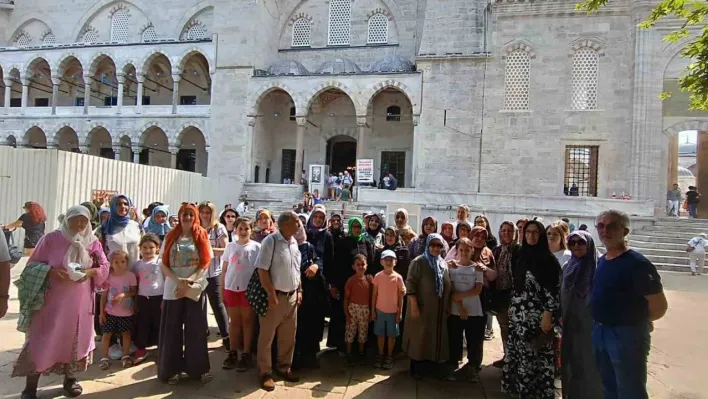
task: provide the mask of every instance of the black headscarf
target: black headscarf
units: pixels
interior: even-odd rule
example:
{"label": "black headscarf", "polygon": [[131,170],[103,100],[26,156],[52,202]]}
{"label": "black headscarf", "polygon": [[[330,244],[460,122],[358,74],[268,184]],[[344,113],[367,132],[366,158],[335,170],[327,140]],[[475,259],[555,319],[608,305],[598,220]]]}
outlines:
{"label": "black headscarf", "polygon": [[539,231],[539,241],[534,245],[529,245],[524,235],[523,240],[523,244],[519,252],[518,260],[512,269],[514,281],[514,288],[518,293],[525,290],[526,271],[528,271],[532,273],[540,285],[554,295],[558,294],[561,271],[560,266],[556,258],[550,251],[544,225],[536,220],[527,222],[524,230],[526,233],[528,226],[535,225]]}
{"label": "black headscarf", "polygon": [[[381,218],[378,214],[373,213],[367,218],[367,222],[365,228],[365,232],[367,233],[372,237],[370,238],[375,239],[379,233],[380,235],[384,230],[384,229]],[[378,222],[379,226],[379,228],[375,230],[370,229],[370,223],[373,218],[376,218]]]}

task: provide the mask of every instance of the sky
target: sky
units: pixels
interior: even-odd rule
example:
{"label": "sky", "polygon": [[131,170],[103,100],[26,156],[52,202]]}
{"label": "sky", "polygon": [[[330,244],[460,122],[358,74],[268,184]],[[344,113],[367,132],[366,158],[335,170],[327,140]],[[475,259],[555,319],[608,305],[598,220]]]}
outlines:
{"label": "sky", "polygon": [[689,131],[685,131],[679,132],[679,144],[693,143],[694,144],[696,143],[697,131],[695,130],[687,130]]}

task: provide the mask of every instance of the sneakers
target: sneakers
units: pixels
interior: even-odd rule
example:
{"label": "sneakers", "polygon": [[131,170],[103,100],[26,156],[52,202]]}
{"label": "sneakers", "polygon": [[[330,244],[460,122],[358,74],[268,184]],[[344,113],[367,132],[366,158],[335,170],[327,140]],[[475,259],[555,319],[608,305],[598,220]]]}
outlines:
{"label": "sneakers", "polygon": [[271,374],[265,374],[260,377],[260,384],[262,389],[268,392],[274,391],[275,389],[275,382]]}
{"label": "sneakers", "polygon": [[228,356],[227,357],[224,361],[222,365],[222,368],[227,370],[231,370],[236,368],[239,362],[238,356],[238,352],[229,352]]}
{"label": "sneakers", "polygon": [[386,370],[391,370],[393,367],[393,357],[391,356],[385,356],[382,364],[382,368]]}
{"label": "sneakers", "polygon": [[484,339],[487,341],[494,339],[494,333],[493,329],[489,329],[485,328]]}
{"label": "sneakers", "polygon": [[242,372],[246,371],[252,367],[252,361],[251,354],[249,353],[242,353],[240,358],[237,363],[235,367],[236,371]]}

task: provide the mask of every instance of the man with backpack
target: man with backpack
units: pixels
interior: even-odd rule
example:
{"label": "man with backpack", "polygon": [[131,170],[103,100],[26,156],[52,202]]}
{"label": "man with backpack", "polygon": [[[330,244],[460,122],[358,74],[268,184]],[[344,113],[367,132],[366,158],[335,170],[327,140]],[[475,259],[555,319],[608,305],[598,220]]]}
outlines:
{"label": "man with backpack", "polygon": [[0,318],[2,318],[6,315],[8,308],[9,292],[11,276],[10,272],[11,266],[10,260],[11,260],[6,239],[4,235],[0,239]]}

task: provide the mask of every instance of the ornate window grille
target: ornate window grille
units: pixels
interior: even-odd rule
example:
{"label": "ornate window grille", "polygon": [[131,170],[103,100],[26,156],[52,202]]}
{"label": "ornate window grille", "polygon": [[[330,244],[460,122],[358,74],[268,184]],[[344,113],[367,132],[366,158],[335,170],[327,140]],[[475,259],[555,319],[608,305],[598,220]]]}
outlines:
{"label": "ornate window grille", "polygon": [[568,145],[565,149],[564,194],[571,196],[597,196],[598,168],[598,158],[599,146],[582,146]]}
{"label": "ornate window grille", "polygon": [[368,33],[367,44],[384,44],[388,42],[388,18],[384,14],[380,13],[376,13],[370,17],[368,24]]}
{"label": "ornate window grille", "polygon": [[28,34],[23,32],[17,38],[15,42],[15,46],[18,47],[25,47],[30,45],[31,43],[31,38]]}
{"label": "ornate window grille", "polygon": [[508,55],[506,59],[505,82],[505,90],[504,109],[509,110],[529,110],[530,74],[530,58],[528,53],[523,50],[515,50]]}
{"label": "ornate window grille", "polygon": [[351,27],[351,0],[330,0],[328,35],[328,45],[350,45]]}
{"label": "ornate window grille", "polygon": [[584,47],[576,51],[572,58],[572,89],[571,108],[574,110],[588,110],[597,109],[598,78],[599,58],[598,52],[594,49],[588,47]]}
{"label": "ornate window grille", "polygon": [[143,31],[141,40],[143,41],[141,42],[147,42],[154,41],[158,39],[156,31],[154,27],[150,26]]}
{"label": "ornate window grille", "polygon": [[202,40],[207,38],[208,36],[207,30],[205,25],[199,22],[193,25],[188,29],[186,37],[187,40]]}
{"label": "ornate window grille", "polygon": [[292,40],[291,47],[306,47],[311,45],[311,25],[310,21],[305,18],[299,18],[293,23],[292,32]]}
{"label": "ornate window grille", "polygon": [[98,42],[98,32],[95,30],[91,28],[85,32],[83,39],[83,43],[90,44]]}
{"label": "ornate window grille", "polygon": [[118,42],[128,42],[129,22],[130,16],[127,11],[123,9],[118,9],[113,15],[111,19],[111,41]]}
{"label": "ornate window grille", "polygon": [[57,43],[57,41],[55,35],[52,33],[48,33],[44,36],[42,44],[45,45],[53,45]]}

